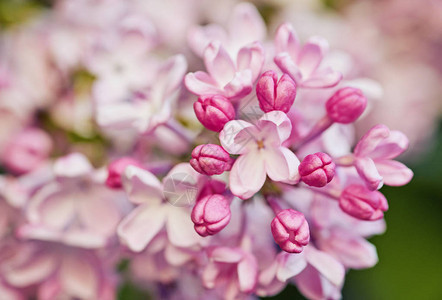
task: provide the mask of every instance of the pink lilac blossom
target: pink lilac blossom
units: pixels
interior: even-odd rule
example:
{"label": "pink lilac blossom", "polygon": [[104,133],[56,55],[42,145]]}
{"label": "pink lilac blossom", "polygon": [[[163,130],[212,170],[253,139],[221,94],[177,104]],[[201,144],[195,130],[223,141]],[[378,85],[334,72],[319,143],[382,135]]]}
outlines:
{"label": "pink lilac blossom", "polygon": [[[347,54],[337,55],[324,38],[313,35],[302,44],[290,22],[280,25],[273,37],[268,37],[264,20],[253,4],[230,1],[157,1],[85,0],[73,2],[61,0],[34,24],[20,26],[20,31],[7,33],[0,48],[0,121],[3,134],[0,140],[0,164],[6,172],[0,179],[0,299],[92,299],[111,300],[117,298],[117,288],[126,281],[150,292],[155,299],[251,299],[257,296],[274,296],[291,283],[308,299],[339,299],[347,270],[373,267],[378,261],[376,249],[366,238],[385,232],[387,200],[378,189],[383,185],[402,186],[411,180],[414,172],[395,159],[407,149],[409,143],[405,134],[377,124],[357,142],[354,136],[354,123],[375,107],[372,100],[381,101],[380,87],[372,80],[354,77],[360,66],[349,63]],[[229,18],[214,24],[220,6],[231,11]],[[118,271],[121,261],[128,261],[128,267]]]}

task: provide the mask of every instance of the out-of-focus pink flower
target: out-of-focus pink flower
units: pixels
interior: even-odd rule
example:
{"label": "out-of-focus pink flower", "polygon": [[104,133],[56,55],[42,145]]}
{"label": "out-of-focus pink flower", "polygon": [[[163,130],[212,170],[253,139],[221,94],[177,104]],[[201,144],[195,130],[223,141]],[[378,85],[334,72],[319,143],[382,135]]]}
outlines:
{"label": "out-of-focus pink flower", "polygon": [[104,178],[100,179],[85,157],[79,154],[72,154],[55,161],[54,169],[55,180],[50,181],[37,191],[30,200],[26,209],[27,223],[18,228],[18,235],[23,238],[59,242],[68,245],[86,248],[99,248],[105,246],[111,238],[115,236],[116,228],[123,214],[119,206],[120,201],[125,200],[121,192],[110,190],[104,183]]}
{"label": "out-of-focus pink flower", "polygon": [[296,84],[287,74],[283,74],[279,80],[277,75],[275,71],[270,70],[262,74],[257,84],[256,89],[256,93],[259,101],[259,105],[261,109],[265,112],[276,110],[282,111],[288,113],[290,109],[294,102],[296,95]]}
{"label": "out-of-focus pink flower", "polygon": [[220,174],[231,169],[232,160],[229,155],[221,146],[212,144],[204,144],[196,147],[192,152],[192,158],[190,161],[190,163],[194,169],[198,172],[202,174],[209,175],[215,175]]}
{"label": "out-of-focus pink flower", "polygon": [[376,125],[363,136],[356,146],[354,152],[354,164],[360,176],[366,183],[370,190],[374,190],[378,189],[384,184],[392,186],[399,186],[407,184],[413,178],[413,172],[403,164],[393,159],[403,153],[408,147],[408,139],[404,134],[398,131],[391,131],[384,125]]}
{"label": "out-of-focus pink flower", "polygon": [[195,27],[189,31],[189,37],[188,35],[189,44],[193,51],[198,55],[202,57],[207,46],[214,41],[219,41],[225,46],[228,53],[233,57],[235,57],[240,49],[246,45],[257,41],[261,41],[265,38],[266,30],[265,24],[261,16],[255,6],[249,3],[245,2],[237,4],[234,8],[227,23],[227,31],[217,24],[210,24],[206,26],[201,26]]}
{"label": "out-of-focus pink flower", "polygon": [[350,215],[359,219],[366,220],[377,220],[383,217],[383,212],[388,210],[388,204],[386,199],[383,194],[378,191],[372,191],[361,185],[352,184],[345,188],[342,193],[339,199],[339,204],[342,210]]}
{"label": "out-of-focus pink flower", "polygon": [[235,116],[235,111],[233,106],[230,101],[226,98],[220,95],[207,95],[205,96],[200,96],[193,106],[198,119],[207,129],[212,130],[217,132],[221,131],[224,126],[227,122],[232,120]]}
{"label": "out-of-focus pink flower", "polygon": [[248,252],[240,248],[217,247],[208,250],[209,263],[205,268],[202,275],[203,283],[205,287],[210,289],[215,288],[225,287],[225,298],[230,299],[236,298],[238,293],[252,293],[256,287],[258,272],[258,263],[255,256]]}
{"label": "out-of-focus pink flower", "polygon": [[108,176],[106,180],[106,184],[108,187],[115,188],[121,188],[122,186],[121,176],[127,167],[131,165],[136,166],[142,168],[142,165],[136,160],[132,158],[128,157],[122,157],[111,162],[108,166]]}
{"label": "out-of-focus pink flower", "polygon": [[300,164],[298,168],[300,176],[302,181],[308,185],[318,187],[323,187],[333,179],[335,172],[335,165],[332,160],[330,156],[321,152],[320,152],[306,156]]}
{"label": "out-of-focus pink flower", "polygon": [[[167,122],[172,112],[172,106],[178,95],[187,66],[184,56],[177,55],[170,58],[166,61],[158,66],[147,66],[144,67],[152,73],[148,76],[141,76],[137,74],[132,75],[141,81],[140,85],[125,87],[123,94],[119,95],[106,87],[101,88],[99,80],[95,86],[94,93],[96,100],[96,118],[99,125],[106,128],[121,129],[136,129],[140,134],[153,129],[157,126]],[[117,78],[117,84],[109,80],[109,85],[121,84]],[[109,92],[112,96],[108,96]]]}
{"label": "out-of-focus pink flower", "polygon": [[307,88],[322,88],[331,87],[337,85],[343,76],[338,72],[333,70],[329,67],[325,66],[321,66],[323,59],[327,52],[329,47],[327,41],[319,37],[312,37],[302,48],[296,33],[290,24],[284,22],[278,29],[275,38],[276,55],[274,61],[283,72],[289,74],[291,77],[299,86]]}
{"label": "out-of-focus pink flower", "polygon": [[50,243],[35,243],[30,242],[17,245],[7,251],[11,253],[6,256],[7,260],[1,262],[3,276],[6,282],[11,286],[23,289],[35,285],[37,286],[38,299],[46,300],[64,298],[62,297],[85,299],[114,299],[116,283],[112,275],[111,267],[94,252],[82,249],[56,246]]}
{"label": "out-of-focus pink flower", "polygon": [[335,122],[340,123],[347,124],[355,122],[361,115],[364,111],[367,105],[367,101],[363,94],[361,90],[355,88],[349,87],[345,87],[347,88],[342,88],[335,92],[332,97],[328,99],[326,103],[326,107],[328,116]]}
{"label": "out-of-focus pink flower", "polygon": [[195,229],[198,234],[202,236],[213,235],[217,233],[223,229],[229,223],[231,215],[230,209],[230,205],[229,200],[225,197],[221,195],[217,194],[212,194],[198,200],[194,207],[192,211],[191,218],[195,225]]}
{"label": "out-of-focus pink flower", "polygon": [[133,251],[140,252],[165,228],[169,242],[178,247],[186,248],[198,245],[201,241],[201,237],[195,232],[193,223],[190,218],[190,211],[185,207],[179,207],[182,205],[194,203],[196,195],[198,180],[200,175],[188,164],[179,164],[170,171],[168,175],[164,178],[162,183],[151,173],[145,170],[132,166],[126,167],[123,183],[131,202],[139,205],[128,215],[127,215],[119,225],[117,232],[121,242]]}
{"label": "out-of-focus pink flower", "polygon": [[308,245],[310,238],[310,233],[308,224],[303,214],[299,212],[292,209],[284,209],[277,214],[273,220],[271,224],[272,233],[274,238],[276,242],[281,248],[283,250],[290,253],[298,253],[302,252],[304,246]]}
{"label": "out-of-focus pink flower", "polygon": [[266,174],[273,180],[292,184],[299,181],[299,176],[298,169],[299,161],[295,154],[281,144],[290,136],[292,127],[291,123],[286,114],[280,111],[273,111],[263,115],[255,125],[242,120],[234,120],[227,123],[219,135],[222,146],[231,154],[239,154],[240,156],[235,162],[230,173],[230,188],[233,194],[243,199],[249,198],[261,189],[266,179]]}
{"label": "out-of-focus pink flower", "polygon": [[2,162],[10,171],[16,174],[22,174],[27,173],[39,167],[48,159],[53,147],[51,138],[46,132],[36,128],[28,128],[17,134],[6,144],[2,154]]}
{"label": "out-of-focus pink flower", "polygon": [[231,100],[237,100],[247,95],[252,91],[253,85],[260,73],[264,62],[264,50],[260,43],[256,42],[245,46],[239,50],[238,54],[233,59],[228,53],[220,42],[214,41],[209,44],[204,53],[204,62],[208,73],[200,71],[193,73],[188,73],[185,77],[185,84],[188,90],[196,95],[219,94]]}

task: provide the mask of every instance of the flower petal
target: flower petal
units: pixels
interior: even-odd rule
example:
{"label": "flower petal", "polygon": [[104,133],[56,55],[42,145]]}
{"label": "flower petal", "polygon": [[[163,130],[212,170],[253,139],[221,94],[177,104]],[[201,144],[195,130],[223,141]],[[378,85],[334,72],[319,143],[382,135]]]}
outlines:
{"label": "flower petal", "polygon": [[258,42],[255,42],[240,49],[237,58],[237,71],[246,70],[251,70],[252,74],[252,81],[254,82],[258,77],[261,72],[264,62],[265,57],[264,52],[262,45]]}
{"label": "flower petal", "polygon": [[255,193],[259,191],[264,184],[266,177],[265,167],[264,160],[258,149],[257,151],[252,151],[239,157],[235,162],[230,173],[229,181],[230,187],[231,192],[242,199],[246,199],[252,197]]}
{"label": "flower petal", "polygon": [[281,143],[288,139],[290,136],[292,128],[292,124],[290,120],[286,114],[284,112],[280,111],[270,111],[262,116],[258,125],[262,129],[266,126],[268,126],[268,123],[272,123],[276,125],[277,133],[279,137]]}
{"label": "flower petal", "polygon": [[330,255],[322,251],[317,250],[312,246],[305,249],[306,253],[305,253],[308,263],[312,265],[316,269],[328,280],[335,285],[339,286],[343,283],[345,274],[345,269],[343,265],[338,261]]}
{"label": "flower petal", "polygon": [[276,34],[274,42],[275,46],[275,53],[279,54],[280,53],[285,52],[289,53],[293,57],[297,57],[299,50],[299,40],[297,35],[293,27],[290,23],[284,23],[278,27]]}
{"label": "flower petal", "polygon": [[166,226],[169,240],[174,246],[181,247],[190,247],[196,245],[202,241],[202,237],[197,234],[194,229],[194,225],[190,217],[190,212],[181,207],[175,207],[171,205],[167,205],[168,215],[167,222]]}
{"label": "flower petal", "polygon": [[367,157],[365,158],[357,158],[355,161],[355,166],[359,175],[365,182],[367,186],[370,190],[376,190],[381,188],[383,184],[383,177],[379,173],[376,165],[374,161]]}
{"label": "flower petal", "polygon": [[204,53],[204,60],[206,68],[211,77],[217,82],[218,86],[224,86],[234,78],[235,72],[235,66],[231,58],[219,41],[212,41],[207,47]]}
{"label": "flower petal", "polygon": [[166,220],[166,211],[161,205],[150,206],[145,204],[138,207],[125,217],[118,227],[117,232],[121,242],[129,247],[132,251],[139,252],[143,250],[154,237],[163,227]]}
{"label": "flower petal", "polygon": [[185,76],[184,80],[186,88],[191,92],[197,95],[214,94],[223,94],[223,90],[221,90],[216,82],[210,76],[210,75],[204,72],[199,71],[194,73],[189,73]]}
{"label": "flower petal", "polygon": [[384,184],[391,186],[401,186],[406,184],[410,182],[413,176],[413,171],[406,166],[400,162],[392,160],[383,160],[381,161],[376,161],[376,166],[379,173],[383,178]]}
{"label": "flower petal", "polygon": [[148,171],[132,165],[129,165],[125,170],[122,176],[123,185],[125,190],[128,195],[129,199],[132,203],[138,204],[145,203],[154,204],[160,204],[163,197],[163,188],[161,183],[155,175]]}
{"label": "flower petal", "polygon": [[219,135],[220,142],[222,146],[225,150],[231,154],[242,154],[248,152],[248,145],[255,142],[251,133],[254,128],[254,125],[248,122],[241,120],[232,120],[225,124],[223,129]]}
{"label": "flower petal", "polygon": [[371,128],[360,140],[357,144],[354,150],[354,155],[361,157],[369,156],[378,146],[383,140],[389,137],[390,131],[387,126],[380,124]]}
{"label": "flower petal", "polygon": [[302,75],[300,70],[298,66],[292,58],[287,52],[283,52],[278,54],[273,58],[275,63],[279,68],[282,72],[287,74],[298,84],[300,84],[302,80]]}
{"label": "flower petal", "polygon": [[247,293],[249,293],[253,291],[255,287],[257,282],[258,268],[258,264],[255,256],[250,254],[246,254],[244,258],[239,262],[237,269],[239,284],[240,291]]}

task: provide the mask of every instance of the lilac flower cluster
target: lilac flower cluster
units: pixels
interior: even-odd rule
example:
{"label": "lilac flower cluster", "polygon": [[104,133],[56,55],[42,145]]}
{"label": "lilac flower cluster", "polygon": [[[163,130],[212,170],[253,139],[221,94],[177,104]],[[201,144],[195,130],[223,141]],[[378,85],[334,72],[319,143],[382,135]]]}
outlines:
{"label": "lilac flower cluster", "polygon": [[[377,263],[376,248],[365,239],[385,230],[384,214],[388,209],[387,200],[379,190],[383,185],[400,186],[408,183],[413,175],[411,170],[395,159],[409,147],[406,135],[382,125],[373,126],[359,141],[354,140],[354,122],[363,117],[370,103],[370,87],[357,84],[357,78],[344,78],[335,66],[340,62],[330,56],[326,39],[315,36],[302,43],[291,24],[284,23],[270,36],[257,8],[247,2],[235,5],[225,27],[217,24],[199,26],[203,13],[191,10],[197,1],[175,1],[166,20],[156,17],[148,1],[59,1],[50,16],[7,37],[0,54],[0,111],[5,134],[0,141],[0,159],[6,173],[0,177],[0,299],[115,299],[118,286],[128,280],[162,299],[247,299],[278,294],[288,284],[294,284],[308,299],[340,299],[346,270],[369,268]],[[167,28],[176,13],[186,13],[182,26]],[[129,262],[126,270],[117,271],[116,267],[123,259]]]}

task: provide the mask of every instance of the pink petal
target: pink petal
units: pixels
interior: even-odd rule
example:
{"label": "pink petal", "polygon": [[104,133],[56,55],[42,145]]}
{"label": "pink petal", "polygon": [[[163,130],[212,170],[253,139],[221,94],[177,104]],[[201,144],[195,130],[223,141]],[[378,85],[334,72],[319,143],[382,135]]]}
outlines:
{"label": "pink petal", "polygon": [[376,166],[379,173],[383,178],[384,184],[391,186],[401,186],[406,184],[410,182],[413,176],[413,171],[403,164],[397,161],[389,160],[383,160],[381,161],[376,161]]}
{"label": "pink petal", "polygon": [[317,250],[312,245],[304,250],[308,263],[312,265],[316,269],[320,272],[320,274],[332,283],[337,286],[339,286],[343,283],[345,275],[345,269],[343,265],[338,261],[330,255],[322,251]]}
{"label": "pink petal", "polygon": [[373,267],[378,262],[378,258],[375,246],[370,243],[363,238],[358,236],[353,236],[341,230],[334,230],[327,238],[318,240],[321,249],[334,256],[348,268],[359,269],[363,269]]}
{"label": "pink petal", "polygon": [[359,175],[365,182],[367,186],[370,190],[376,190],[381,188],[383,184],[383,178],[379,173],[377,167],[375,163],[372,159],[368,158],[358,158],[355,162],[355,166]]}
{"label": "pink petal", "polygon": [[237,58],[237,71],[246,70],[251,70],[252,74],[252,80],[253,82],[257,79],[261,72],[264,62],[265,57],[263,48],[261,44],[257,42],[255,42],[240,49]]}
{"label": "pink petal", "polygon": [[287,140],[290,136],[292,128],[292,124],[290,120],[286,114],[284,112],[280,111],[272,111],[265,114],[260,118],[260,122],[257,125],[261,128],[266,127],[268,122],[276,125],[278,135],[281,143]]}
{"label": "pink petal", "polygon": [[51,274],[55,269],[57,265],[57,257],[50,255],[37,255],[31,258],[25,263],[19,266],[14,266],[10,269],[5,267],[4,274],[5,280],[12,285],[18,287],[25,287],[39,282],[43,280]]}
{"label": "pink petal", "polygon": [[384,125],[380,124],[371,128],[360,140],[357,144],[354,151],[355,155],[360,157],[369,156],[378,146],[382,141],[389,137],[391,131]]}
{"label": "pink petal", "polygon": [[184,81],[187,89],[191,92],[197,95],[214,94],[223,94],[223,91],[219,87],[217,83],[207,73],[198,71],[194,73],[189,73],[185,76]]}
{"label": "pink petal", "polygon": [[240,261],[243,257],[243,253],[237,249],[236,248],[224,247],[217,247],[210,251],[209,250],[209,255],[210,259],[217,262],[228,263],[236,263]]}
{"label": "pink petal", "polygon": [[63,177],[77,177],[86,175],[90,173],[93,169],[87,158],[83,154],[77,153],[73,153],[56,160],[53,167],[53,170],[56,176]]}
{"label": "pink petal", "polygon": [[274,61],[275,63],[279,68],[282,72],[287,74],[298,84],[300,84],[302,80],[302,75],[300,70],[298,66],[290,55],[286,52],[281,52],[283,53],[278,54],[274,57]]}
{"label": "pink petal", "polygon": [[255,125],[242,120],[233,120],[226,123],[223,129],[219,135],[220,142],[222,146],[225,150],[231,154],[242,154],[248,152],[248,143],[255,143],[251,135],[247,134]]}
{"label": "pink petal", "polygon": [[336,86],[341,80],[343,76],[340,72],[334,71],[330,68],[326,68],[322,70],[318,70],[313,74],[309,77],[302,80],[302,82],[296,82],[299,83],[302,87],[309,88],[327,88]]}
{"label": "pink petal", "polygon": [[154,206],[150,206],[145,204],[138,207],[125,217],[118,227],[117,232],[121,242],[129,247],[133,251],[138,252],[142,251],[163,227],[166,220],[166,210],[161,206],[158,205]]}
{"label": "pink petal", "polygon": [[77,203],[78,207],[78,215],[81,222],[87,229],[99,234],[103,235],[106,237],[110,237],[114,235],[116,228],[121,218],[121,215],[119,209],[114,201],[117,195],[121,198],[122,194],[103,188],[90,189],[88,199],[83,199]]}
{"label": "pink petal", "polygon": [[295,277],[295,281],[296,285],[300,291],[306,298],[311,299],[340,299],[341,297],[338,289],[323,277],[321,275],[316,269],[311,266],[307,266],[307,268],[297,276]]}
{"label": "pink petal", "polygon": [[223,95],[227,98],[233,101],[240,99],[247,95],[252,91],[253,87],[252,75],[252,71],[247,69],[248,70],[243,70],[235,73],[233,78],[224,86],[224,90]]}
{"label": "pink petal", "polygon": [[153,204],[157,204],[161,203],[163,196],[163,188],[161,182],[157,178],[157,177],[148,171],[132,165],[126,168],[122,176],[123,185],[125,190],[128,195],[131,202],[137,204],[146,203]]}
{"label": "pink petal", "polygon": [[265,161],[265,167],[267,175],[274,181],[285,181],[289,180],[289,167],[285,157],[282,151],[282,146],[281,148],[277,148],[263,149],[263,154]]}
{"label": "pink petal", "polygon": [[304,254],[300,253],[301,254],[289,254],[283,253],[285,257],[284,262],[282,262],[280,267],[278,268],[277,275],[278,280],[284,282],[293,277],[297,275],[304,270],[307,266],[307,262],[305,258]]}
{"label": "pink petal", "polygon": [[295,184],[299,182],[300,178],[300,173],[299,175],[298,167],[300,164],[300,162],[296,155],[290,150],[288,148],[282,147],[281,150],[283,154],[287,164],[289,168],[289,175],[288,179],[283,181],[285,183],[291,184]]}
{"label": "pink petal", "polygon": [[253,291],[255,287],[257,282],[258,268],[258,264],[256,259],[254,255],[247,254],[239,263],[237,268],[240,291],[247,293],[249,293]]}
{"label": "pink petal", "polygon": [[209,44],[206,49],[204,53],[204,60],[206,68],[211,77],[217,82],[218,86],[224,86],[234,78],[235,72],[235,66],[232,60],[229,55],[220,42],[214,41]]}
{"label": "pink petal", "polygon": [[184,76],[187,69],[187,63],[185,57],[180,54],[171,57],[163,63],[159,69],[156,79],[154,86],[153,84],[154,89],[160,89],[164,91],[164,95],[168,95],[174,92],[181,84]]}
{"label": "pink petal", "polygon": [[319,66],[323,58],[324,53],[321,47],[317,43],[307,42],[302,48],[299,54],[297,62],[298,66],[301,71],[303,78],[307,78],[314,73]]}
{"label": "pink petal", "polygon": [[140,117],[141,117],[139,107],[136,105],[131,103],[117,102],[119,103],[105,104],[101,104],[97,106],[96,113],[96,120],[99,126],[103,127],[107,127],[115,129],[124,129],[133,126]]}
{"label": "pink petal", "polygon": [[206,26],[198,26],[193,28],[189,30],[188,41],[189,45],[192,49],[198,56],[203,57],[204,51],[211,41],[215,40],[219,41],[223,44],[225,44],[227,40],[227,35],[225,31],[222,27],[217,24],[210,24]]}
{"label": "pink petal", "polygon": [[168,209],[168,214],[166,227],[169,241],[175,246],[180,247],[189,247],[194,246],[201,242],[202,238],[196,233],[194,229],[194,225],[190,217],[190,212],[181,207],[175,207],[168,204],[167,211]]}
{"label": "pink petal", "polygon": [[275,35],[275,42],[274,40],[275,48],[275,53],[278,54],[284,52],[288,53],[293,57],[297,57],[299,49],[299,40],[297,35],[293,27],[290,23],[284,23],[279,26]]}
{"label": "pink petal", "polygon": [[259,191],[265,182],[266,176],[264,160],[262,156],[258,150],[256,150],[243,155],[238,158],[233,165],[232,169],[230,173],[229,181],[231,192],[242,199],[246,199],[252,197],[255,193]]}
{"label": "pink petal", "polygon": [[388,159],[392,159],[398,156],[404,152],[408,148],[409,144],[408,138],[402,132],[396,131],[390,131],[390,135],[385,139],[380,142],[374,150],[369,155],[373,160],[382,159],[386,160]]}
{"label": "pink petal", "polygon": [[229,23],[228,26],[229,31],[233,44],[241,46],[248,44],[255,41],[260,41],[264,39],[266,34],[266,27],[264,22],[261,16],[255,6],[249,3],[244,2],[236,5]]}
{"label": "pink petal", "polygon": [[99,276],[98,271],[93,268],[94,264],[87,260],[81,257],[77,257],[72,255],[67,255],[63,260],[60,272],[60,279],[64,288],[64,292],[74,298],[87,299],[92,299],[97,296],[99,285]]}

